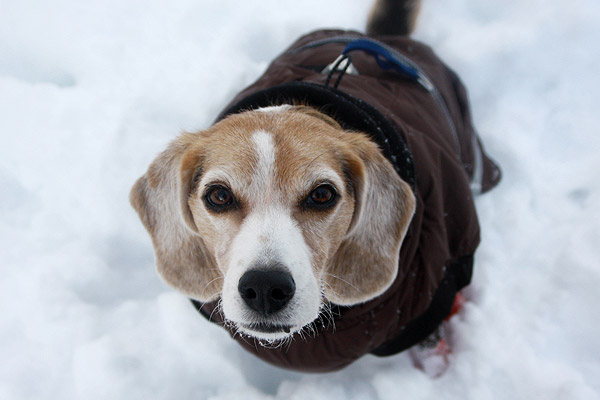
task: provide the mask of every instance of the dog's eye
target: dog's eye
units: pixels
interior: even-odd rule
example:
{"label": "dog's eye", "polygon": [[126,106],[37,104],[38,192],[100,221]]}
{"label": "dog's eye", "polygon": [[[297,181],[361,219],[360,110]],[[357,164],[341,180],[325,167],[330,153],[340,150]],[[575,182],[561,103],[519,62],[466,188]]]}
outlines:
{"label": "dog's eye", "polygon": [[210,209],[217,211],[221,211],[233,205],[235,201],[234,197],[230,190],[223,186],[219,185],[215,185],[208,188],[205,193],[204,197],[205,203]]}
{"label": "dog's eye", "polygon": [[314,208],[329,208],[333,206],[336,202],[338,198],[337,192],[332,185],[326,184],[322,184],[313,190],[309,195],[305,202],[306,206]]}

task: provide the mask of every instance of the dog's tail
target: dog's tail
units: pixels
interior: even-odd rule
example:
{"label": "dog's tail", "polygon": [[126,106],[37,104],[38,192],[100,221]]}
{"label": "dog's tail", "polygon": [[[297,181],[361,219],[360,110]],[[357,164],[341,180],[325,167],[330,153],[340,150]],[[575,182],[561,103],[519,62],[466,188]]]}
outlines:
{"label": "dog's tail", "polygon": [[414,29],[421,4],[421,0],[376,0],[369,15],[366,31],[367,35],[409,35]]}

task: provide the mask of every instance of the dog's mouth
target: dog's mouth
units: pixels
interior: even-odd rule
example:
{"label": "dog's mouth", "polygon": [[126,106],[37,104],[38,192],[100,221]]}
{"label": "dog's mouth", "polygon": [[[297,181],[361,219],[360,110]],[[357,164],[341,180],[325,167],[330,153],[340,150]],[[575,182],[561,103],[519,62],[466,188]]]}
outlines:
{"label": "dog's mouth", "polygon": [[294,326],[288,325],[273,324],[262,322],[261,323],[245,324],[239,324],[244,330],[249,331],[267,334],[284,334],[288,335],[292,330]]}

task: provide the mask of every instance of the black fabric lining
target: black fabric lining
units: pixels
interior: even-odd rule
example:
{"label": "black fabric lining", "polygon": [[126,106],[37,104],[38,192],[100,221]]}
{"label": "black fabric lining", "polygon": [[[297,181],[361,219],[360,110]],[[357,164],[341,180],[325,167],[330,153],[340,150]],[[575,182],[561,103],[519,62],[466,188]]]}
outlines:
{"label": "black fabric lining", "polygon": [[472,276],[473,256],[469,255],[461,258],[451,266],[448,270],[436,292],[428,309],[421,315],[407,324],[398,336],[375,349],[370,353],[377,356],[391,356],[403,351],[424,340],[431,335],[443,320],[450,314],[456,293],[469,284]]}
{"label": "black fabric lining", "polygon": [[334,88],[312,83],[299,81],[282,84],[253,93],[234,104],[220,115],[217,120],[221,120],[228,115],[264,107],[300,102],[311,106],[335,119],[344,129],[367,133],[380,147],[384,155],[391,163],[401,178],[411,185],[415,190],[415,176],[413,158],[401,134],[376,108],[361,100]]}

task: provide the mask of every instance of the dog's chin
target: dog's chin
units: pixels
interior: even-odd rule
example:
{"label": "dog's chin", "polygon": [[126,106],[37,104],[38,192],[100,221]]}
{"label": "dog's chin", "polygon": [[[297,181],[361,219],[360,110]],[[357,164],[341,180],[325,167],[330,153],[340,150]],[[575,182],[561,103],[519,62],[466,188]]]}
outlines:
{"label": "dog's chin", "polygon": [[296,332],[301,330],[302,326],[285,325],[269,323],[265,322],[255,323],[250,324],[238,323],[235,324],[238,329],[238,331],[246,335],[253,337],[262,341],[266,341],[270,342],[284,340],[292,336]]}

